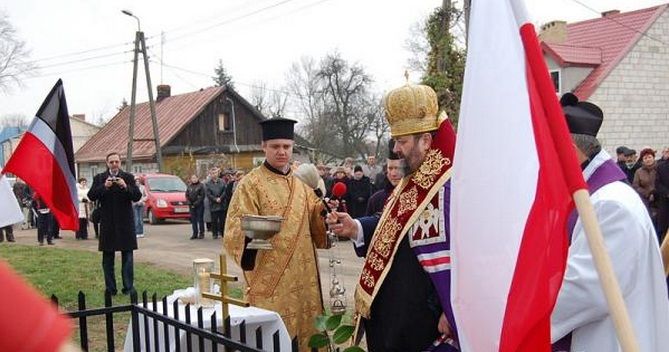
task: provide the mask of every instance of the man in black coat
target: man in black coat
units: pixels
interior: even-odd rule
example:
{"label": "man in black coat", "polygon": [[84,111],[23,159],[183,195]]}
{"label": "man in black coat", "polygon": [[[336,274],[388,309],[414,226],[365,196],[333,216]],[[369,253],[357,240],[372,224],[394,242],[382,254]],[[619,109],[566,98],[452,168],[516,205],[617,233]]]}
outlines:
{"label": "man in black coat", "polygon": [[133,250],[138,249],[135,231],[132,204],[140,199],[142,195],[135,182],[134,176],[120,169],[120,157],[118,153],[112,152],[106,158],[108,168],[105,172],[95,175],[92,186],[87,197],[92,201],[97,201],[100,206],[100,226],[99,251],[103,252],[102,264],[105,280],[106,291],[113,295],[117,294],[114,266],[115,251],[121,251],[122,257],[122,280],[123,286],[122,293],[131,294],[135,291],[133,283],[134,279]]}
{"label": "man in black coat", "polygon": [[663,162],[658,164],[656,172],[655,186],[656,198],[658,206],[657,227],[659,240],[661,244],[669,227],[669,162]]}

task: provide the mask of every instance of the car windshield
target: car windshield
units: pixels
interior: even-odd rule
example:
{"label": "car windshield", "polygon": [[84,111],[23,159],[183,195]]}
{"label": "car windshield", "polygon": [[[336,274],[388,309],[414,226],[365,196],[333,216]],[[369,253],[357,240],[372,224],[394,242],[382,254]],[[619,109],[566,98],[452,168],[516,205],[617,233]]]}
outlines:
{"label": "car windshield", "polygon": [[177,177],[160,177],[156,178],[148,178],[147,181],[149,188],[152,192],[185,192],[187,187],[185,183],[181,179]]}

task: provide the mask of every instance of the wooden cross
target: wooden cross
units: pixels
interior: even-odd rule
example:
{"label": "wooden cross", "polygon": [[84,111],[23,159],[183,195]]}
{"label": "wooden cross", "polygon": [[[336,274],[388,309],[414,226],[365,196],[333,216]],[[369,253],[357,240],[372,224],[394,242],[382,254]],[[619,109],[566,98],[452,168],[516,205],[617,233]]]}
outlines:
{"label": "wooden cross", "polygon": [[202,292],[202,297],[221,302],[223,315],[222,319],[225,321],[229,316],[228,304],[232,304],[244,307],[249,307],[250,303],[242,299],[238,299],[228,296],[228,291],[227,282],[232,281],[238,281],[238,277],[227,274],[227,264],[225,255],[219,255],[219,263],[220,273],[211,273],[210,278],[220,280],[220,296],[209,292]]}

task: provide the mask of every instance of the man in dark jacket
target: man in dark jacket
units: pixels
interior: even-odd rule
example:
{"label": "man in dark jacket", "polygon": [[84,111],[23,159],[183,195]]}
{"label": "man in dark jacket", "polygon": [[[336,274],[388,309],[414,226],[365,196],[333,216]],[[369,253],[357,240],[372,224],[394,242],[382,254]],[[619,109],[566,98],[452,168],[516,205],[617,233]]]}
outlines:
{"label": "man in dark jacket", "polygon": [[[378,183],[383,185],[383,189],[381,189],[372,195],[369,200],[367,205],[366,216],[379,216],[382,214],[385,203],[397,184],[399,183],[404,176],[405,168],[404,160],[395,153],[393,152],[394,144],[394,140],[390,138],[389,147],[389,153],[386,164],[385,181]],[[363,252],[360,256],[364,256]]]}
{"label": "man in dark jacket", "polygon": [[213,238],[216,239],[221,235],[222,237],[223,226],[223,203],[226,185],[222,181],[219,176],[219,169],[210,172],[210,182],[206,183],[205,190],[206,196],[210,202],[210,208]]}
{"label": "man in dark jacket", "polygon": [[657,223],[658,236],[661,244],[669,227],[669,162],[663,162],[658,165],[656,173],[655,186],[656,198],[658,206]]}
{"label": "man in dark jacket", "polygon": [[192,233],[191,240],[199,238],[203,240],[205,230],[203,217],[205,190],[204,185],[200,182],[197,175],[191,175],[190,182],[186,191],[186,198],[190,207],[190,219],[192,226]]}
{"label": "man in dark jacket", "polygon": [[363,168],[357,164],[354,169],[354,173],[353,178],[349,180],[348,191],[348,206],[349,214],[354,218],[361,217],[365,215],[368,201],[372,194],[372,184],[370,178],[364,175]]}
{"label": "man in dark jacket", "polygon": [[131,294],[135,291],[134,284],[133,250],[138,249],[135,231],[132,203],[141,199],[142,195],[136,184],[134,176],[120,169],[120,157],[118,153],[112,152],[106,158],[108,168],[105,172],[95,175],[92,186],[87,197],[92,201],[97,201],[100,206],[100,226],[99,251],[103,252],[102,264],[105,280],[106,291],[113,295],[117,294],[114,266],[115,251],[121,251],[122,257],[122,272],[123,294]]}

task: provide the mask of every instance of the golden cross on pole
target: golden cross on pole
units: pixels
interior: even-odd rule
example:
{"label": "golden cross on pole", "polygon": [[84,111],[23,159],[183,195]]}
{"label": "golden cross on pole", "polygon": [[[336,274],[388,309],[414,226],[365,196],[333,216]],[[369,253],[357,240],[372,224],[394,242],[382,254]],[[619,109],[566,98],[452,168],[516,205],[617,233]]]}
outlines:
{"label": "golden cross on pole", "polygon": [[250,305],[248,302],[242,299],[238,299],[228,296],[228,290],[227,283],[230,281],[238,281],[238,277],[227,274],[227,264],[225,255],[219,255],[219,263],[220,273],[211,273],[210,278],[220,280],[220,295],[217,295],[210,292],[202,292],[202,297],[221,302],[223,315],[222,319],[225,321],[229,316],[228,304],[232,304],[244,307],[249,307]]}

